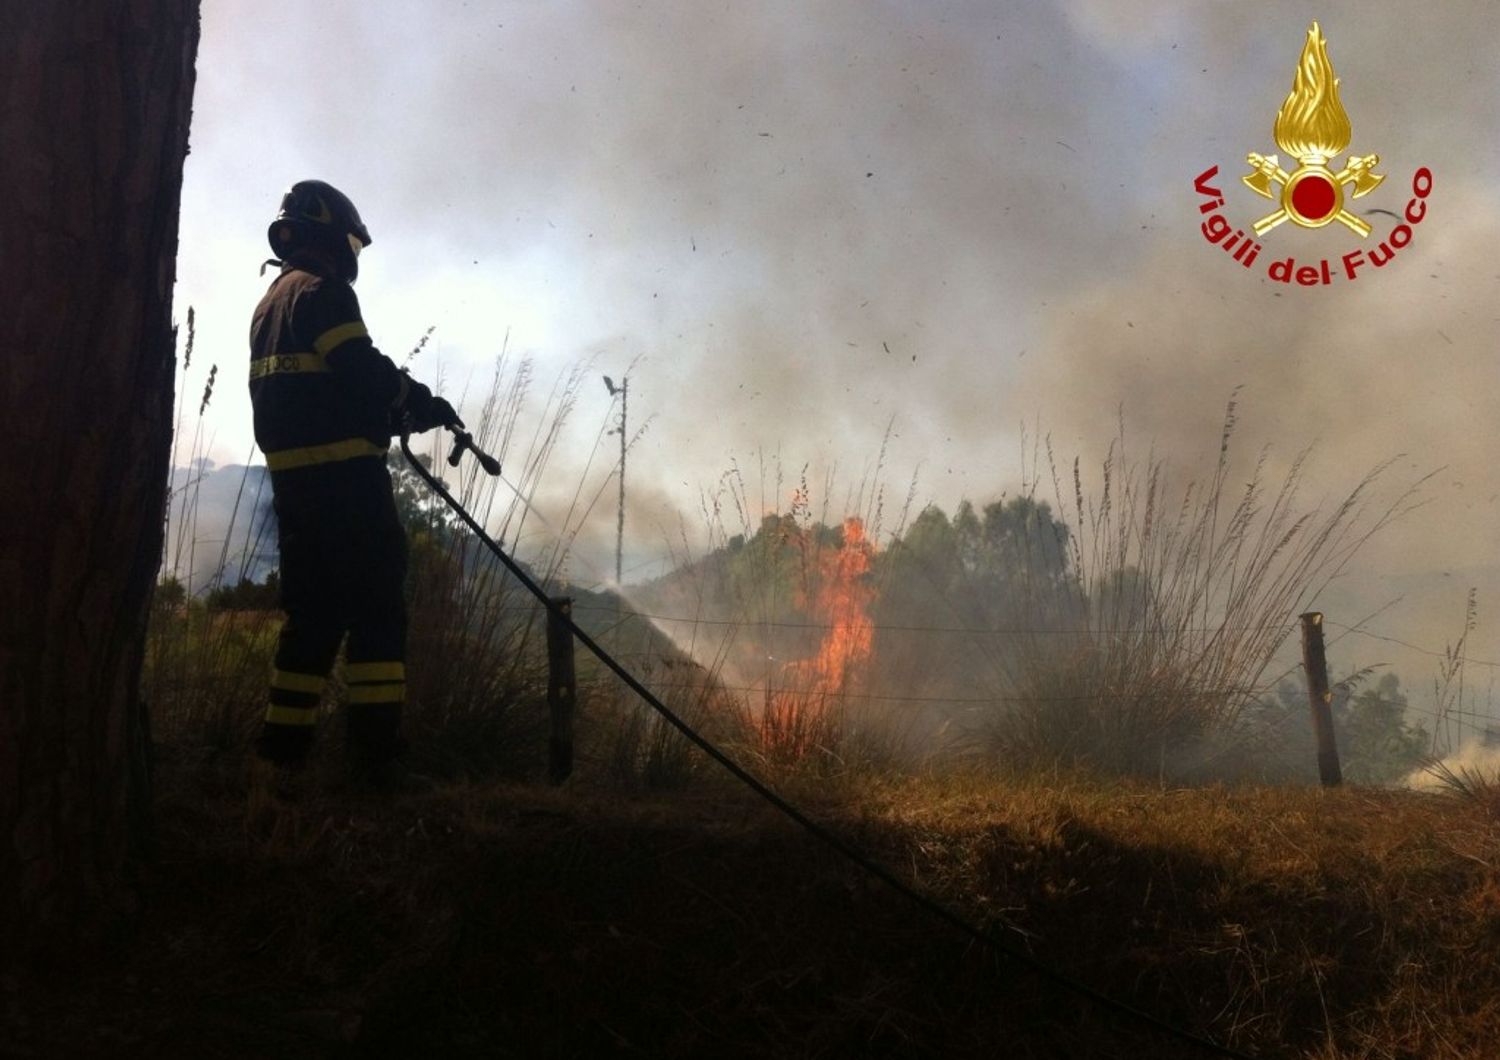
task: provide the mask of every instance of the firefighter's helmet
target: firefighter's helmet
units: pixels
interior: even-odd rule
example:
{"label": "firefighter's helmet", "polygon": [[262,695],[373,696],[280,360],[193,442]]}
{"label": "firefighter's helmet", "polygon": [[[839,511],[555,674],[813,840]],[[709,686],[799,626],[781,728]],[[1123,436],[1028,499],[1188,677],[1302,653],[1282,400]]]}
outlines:
{"label": "firefighter's helmet", "polygon": [[294,184],[284,195],[276,218],[268,228],[267,237],[273,251],[281,259],[293,257],[300,251],[312,250],[332,259],[344,280],[351,282],[358,276],[358,251],[373,242],[351,199],[328,183],[317,180],[304,180]]}

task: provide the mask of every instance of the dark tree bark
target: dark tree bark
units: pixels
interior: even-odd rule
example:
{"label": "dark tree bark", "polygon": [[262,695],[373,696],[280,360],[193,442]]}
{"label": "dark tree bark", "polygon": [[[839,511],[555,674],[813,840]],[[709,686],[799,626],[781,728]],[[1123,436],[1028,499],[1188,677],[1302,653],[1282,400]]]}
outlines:
{"label": "dark tree bark", "polygon": [[181,190],[198,38],[198,0],[0,0],[0,293],[0,493],[6,508],[0,520],[0,954],[94,942],[131,901],[127,867],[130,759],[145,717],[138,694],[146,618],[161,551],[171,423],[175,335],[171,310]]}

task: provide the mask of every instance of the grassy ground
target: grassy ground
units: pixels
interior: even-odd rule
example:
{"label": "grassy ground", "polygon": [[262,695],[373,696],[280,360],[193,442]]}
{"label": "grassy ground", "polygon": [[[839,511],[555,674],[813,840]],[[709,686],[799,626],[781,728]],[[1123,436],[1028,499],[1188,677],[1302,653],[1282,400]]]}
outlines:
{"label": "grassy ground", "polygon": [[[1157,1057],[1204,1055],[1089,1004],[967,941],[833,854],[738,788],[709,780],[677,794],[627,796],[580,778],[559,791],[521,783],[459,786],[384,801],[342,793],[323,776],[297,805],[276,804],[247,786],[239,765],[165,760],[159,777],[159,848],[138,930],[118,959],[11,980],[0,987],[0,1056],[220,1057],[461,1056],[876,1056]],[[817,817],[1015,946],[1135,1005],[1257,1057],[1493,1057],[1500,1018],[1500,805],[1492,800],[1353,790],[1175,789],[1065,777],[899,779],[880,775],[786,782]]]}

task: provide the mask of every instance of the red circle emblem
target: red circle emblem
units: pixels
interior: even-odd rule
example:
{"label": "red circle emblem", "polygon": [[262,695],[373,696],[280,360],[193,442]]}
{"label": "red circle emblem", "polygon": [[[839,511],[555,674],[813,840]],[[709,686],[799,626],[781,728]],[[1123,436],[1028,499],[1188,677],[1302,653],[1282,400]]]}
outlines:
{"label": "red circle emblem", "polygon": [[1317,221],[1328,217],[1334,210],[1337,197],[1335,188],[1331,181],[1319,174],[1311,174],[1297,182],[1292,192],[1292,204],[1297,213],[1310,221]]}

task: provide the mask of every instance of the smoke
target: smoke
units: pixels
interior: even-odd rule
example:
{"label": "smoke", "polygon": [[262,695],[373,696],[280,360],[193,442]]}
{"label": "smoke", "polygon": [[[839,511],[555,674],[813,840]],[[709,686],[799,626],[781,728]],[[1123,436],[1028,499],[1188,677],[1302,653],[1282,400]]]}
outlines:
{"label": "smoke", "polygon": [[[1499,486],[1490,457],[1500,436],[1490,409],[1497,395],[1497,379],[1488,362],[1494,316],[1488,306],[1494,277],[1491,247],[1500,232],[1500,219],[1483,190],[1470,185],[1448,189],[1433,210],[1441,217],[1465,219],[1462,227],[1431,218],[1385,275],[1363,276],[1339,292],[1290,287],[1241,271],[1210,246],[1162,248],[1132,274],[1104,280],[1075,295],[1048,334],[1052,356],[1027,361],[1020,389],[1045,421],[1067,424],[1066,439],[1099,453],[1117,431],[1115,410],[1122,407],[1133,435],[1183,463],[1215,459],[1225,402],[1238,386],[1249,447],[1274,444],[1284,462],[1306,445],[1339,476],[1405,452],[1404,470],[1447,467],[1441,482],[1445,503],[1474,513],[1447,543],[1458,552],[1481,556]],[[1263,258],[1287,249],[1298,261],[1319,260],[1319,243],[1342,247],[1353,239],[1334,236],[1265,248]],[[1384,222],[1371,239],[1384,238],[1393,222]]]}
{"label": "smoke", "polygon": [[163,576],[175,576],[195,595],[216,584],[233,586],[243,578],[261,582],[277,564],[275,520],[269,476],[263,465],[216,467],[206,459],[188,467],[174,468],[170,480],[170,502]]}
{"label": "smoke", "polygon": [[[1387,183],[1356,206],[1400,210],[1416,167],[1436,174],[1427,218],[1390,266],[1328,290],[1278,286],[1240,268],[1201,237],[1192,177],[1215,163],[1236,224],[1252,221],[1263,202],[1238,183],[1246,151],[1273,152],[1272,121],[1289,88],[1310,17],[1302,6],[1067,0],[1054,4],[787,2],[729,6],[449,5],[331,2],[316,8],[225,2],[208,5],[183,227],[184,285],[201,285],[200,336],[206,348],[242,349],[267,212],[292,178],[321,175],[352,193],[377,239],[362,265],[360,296],[376,339],[399,354],[433,323],[439,328],[416,373],[486,365],[510,328],[512,350],[563,364],[592,352],[605,372],[647,355],[632,379],[632,417],[658,416],[630,460],[627,565],[643,562],[731,462],[764,451],[855,471],[871,462],[893,417],[889,480],[921,473],[920,503],[991,499],[1020,480],[1019,425],[1039,425],[1063,456],[1098,464],[1122,414],[1138,453],[1152,445],[1187,477],[1215,456],[1224,402],[1241,385],[1238,449],[1252,458],[1267,444],[1283,469],[1298,450],[1316,445],[1307,494],[1337,496],[1373,463],[1405,452],[1392,483],[1444,466],[1427,510],[1376,541],[1342,615],[1406,594],[1410,639],[1430,644],[1469,584],[1500,591],[1489,548],[1496,501],[1493,340],[1498,212],[1483,175],[1500,170],[1494,42],[1500,10],[1483,1],[1393,9],[1336,3],[1318,12],[1353,130],[1352,151],[1380,153]],[[1314,234],[1284,226],[1266,237],[1259,266],[1284,256],[1336,259],[1360,242],[1340,225]],[[602,386],[579,405],[571,454],[560,454],[543,494],[567,495],[609,404]],[[614,502],[606,495],[578,542],[596,568],[613,571]],[[1376,239],[1395,221],[1375,214]]]}
{"label": "smoke", "polygon": [[1486,744],[1478,739],[1465,744],[1457,751],[1435,764],[1412,772],[1405,780],[1405,786],[1417,790],[1441,792],[1452,789],[1452,785],[1443,779],[1445,774],[1464,780],[1500,785],[1500,744]]}

